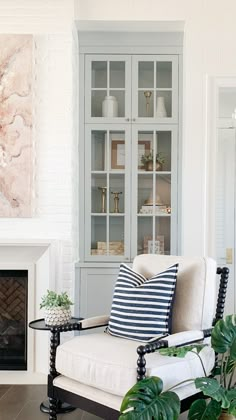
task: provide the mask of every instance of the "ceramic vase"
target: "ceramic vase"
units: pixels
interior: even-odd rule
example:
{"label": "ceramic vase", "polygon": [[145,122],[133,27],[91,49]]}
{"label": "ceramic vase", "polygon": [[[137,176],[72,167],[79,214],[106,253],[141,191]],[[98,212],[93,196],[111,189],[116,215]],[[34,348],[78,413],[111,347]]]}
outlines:
{"label": "ceramic vase", "polygon": [[118,117],[118,104],[117,100],[115,96],[105,96],[105,97],[102,103],[102,116],[105,117]]}
{"label": "ceramic vase", "polygon": [[59,307],[48,308],[50,309],[45,309],[45,324],[49,326],[63,325],[67,323],[68,323],[71,318],[71,309],[69,308],[67,309],[61,306],[57,306]]}
{"label": "ceramic vase", "polygon": [[157,97],[156,115],[157,118],[162,118],[167,117],[167,112],[165,106],[165,98],[163,97]]}

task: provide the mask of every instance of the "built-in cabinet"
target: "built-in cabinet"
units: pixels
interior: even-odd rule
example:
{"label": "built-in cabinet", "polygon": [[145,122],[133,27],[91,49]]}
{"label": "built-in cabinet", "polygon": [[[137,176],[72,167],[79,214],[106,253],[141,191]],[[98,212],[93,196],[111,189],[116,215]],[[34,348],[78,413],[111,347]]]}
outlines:
{"label": "built-in cabinet", "polygon": [[[142,54],[84,54],[82,59],[84,82],[84,94],[80,101],[84,105],[82,134],[80,141],[82,145],[80,149],[84,155],[80,157],[83,173],[83,181],[80,193],[80,207],[84,205],[80,222],[83,241],[80,237],[80,249],[81,261],[78,265],[78,275],[80,287],[79,291],[81,299],[80,316],[91,316],[93,311],[89,310],[88,295],[86,286],[95,291],[99,290],[105,296],[106,282],[114,284],[120,261],[131,263],[135,255],[144,253],[167,254],[176,254],[178,250],[178,159],[179,125],[179,54],[145,54],[145,48]],[[91,281],[96,283],[96,287],[91,288]],[[112,275],[108,275],[108,270],[112,268]],[[100,274],[96,275],[96,267]]]}

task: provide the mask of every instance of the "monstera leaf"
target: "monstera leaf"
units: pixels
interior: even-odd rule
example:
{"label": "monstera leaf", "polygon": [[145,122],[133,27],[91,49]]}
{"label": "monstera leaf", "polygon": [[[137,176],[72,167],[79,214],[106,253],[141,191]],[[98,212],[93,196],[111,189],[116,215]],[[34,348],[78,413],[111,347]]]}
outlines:
{"label": "monstera leaf", "polygon": [[167,356],[171,356],[183,358],[185,357],[187,353],[193,351],[199,353],[205,346],[206,348],[206,344],[194,344],[192,345],[188,345],[180,347],[170,347],[159,349],[158,352],[162,355]]}
{"label": "monstera leaf", "polygon": [[220,403],[214,400],[212,400],[207,404],[206,400],[200,399],[194,402],[193,402],[190,408],[188,415],[188,420],[217,420],[219,417],[222,411]]}
{"label": "monstera leaf", "polygon": [[219,320],[216,324],[212,331],[211,336],[211,340],[212,346],[217,353],[226,353],[229,349],[230,353],[230,358],[236,362],[236,315],[229,315],[225,317],[225,320]]}
{"label": "monstera leaf", "polygon": [[162,392],[163,388],[163,383],[161,379],[157,377],[149,377],[138,382],[128,391],[123,400],[120,411],[121,413],[119,420],[150,420],[153,418],[156,420],[177,420],[180,412],[180,401],[178,396],[173,392]]}
{"label": "monstera leaf", "polygon": [[220,385],[216,379],[212,378],[202,377],[203,378],[198,378],[194,380],[196,388],[200,389],[203,393],[205,395],[220,403],[222,408],[227,409],[230,405],[230,401],[228,397],[228,391]]}

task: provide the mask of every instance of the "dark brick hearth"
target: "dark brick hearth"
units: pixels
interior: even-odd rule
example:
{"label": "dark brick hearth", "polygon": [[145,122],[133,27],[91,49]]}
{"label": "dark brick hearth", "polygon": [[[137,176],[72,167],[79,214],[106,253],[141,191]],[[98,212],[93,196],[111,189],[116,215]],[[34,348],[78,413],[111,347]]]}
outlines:
{"label": "dark brick hearth", "polygon": [[28,270],[0,270],[0,370],[27,370],[27,326],[28,322],[27,315],[27,302],[28,280]]}

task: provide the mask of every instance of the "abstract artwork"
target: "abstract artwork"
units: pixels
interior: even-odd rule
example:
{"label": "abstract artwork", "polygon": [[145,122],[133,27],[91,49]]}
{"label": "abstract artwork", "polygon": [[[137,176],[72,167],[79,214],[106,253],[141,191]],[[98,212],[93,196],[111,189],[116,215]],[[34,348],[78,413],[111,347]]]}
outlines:
{"label": "abstract artwork", "polygon": [[33,39],[31,35],[0,35],[0,217],[31,217],[32,204],[32,111],[32,51]]}

